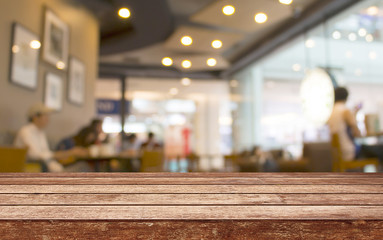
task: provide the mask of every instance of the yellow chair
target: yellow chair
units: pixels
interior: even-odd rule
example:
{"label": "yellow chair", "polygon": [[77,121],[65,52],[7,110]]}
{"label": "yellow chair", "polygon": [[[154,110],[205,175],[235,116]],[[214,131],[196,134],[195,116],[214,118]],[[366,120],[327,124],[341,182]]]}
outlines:
{"label": "yellow chair", "polygon": [[4,147],[0,147],[0,172],[24,172],[25,168],[25,163],[26,159],[27,149],[22,148]]}
{"label": "yellow chair", "polygon": [[159,172],[163,171],[163,152],[161,151],[144,151],[141,157],[141,172]]}
{"label": "yellow chair", "polygon": [[337,134],[333,134],[332,137],[331,141],[333,157],[333,171],[336,172],[344,172],[349,169],[363,168],[367,165],[375,165],[377,169],[380,161],[376,158],[359,159],[350,161],[345,161],[343,158],[340,144],[339,135]]}

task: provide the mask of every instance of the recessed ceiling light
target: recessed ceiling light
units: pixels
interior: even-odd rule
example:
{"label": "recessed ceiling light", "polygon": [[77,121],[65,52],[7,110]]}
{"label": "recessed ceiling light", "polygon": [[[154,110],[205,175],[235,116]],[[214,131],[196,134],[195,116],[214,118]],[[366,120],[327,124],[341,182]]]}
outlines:
{"label": "recessed ceiling light", "polygon": [[311,48],[315,47],[315,41],[311,39],[307,39],[305,43],[305,45],[307,48]]}
{"label": "recessed ceiling light", "polygon": [[12,48],[12,52],[14,53],[18,53],[20,51],[20,47],[18,45],[14,45]]}
{"label": "recessed ceiling light", "polygon": [[181,43],[185,46],[189,46],[193,43],[193,39],[189,36],[183,36],[181,39]]}
{"label": "recessed ceiling light", "polygon": [[186,60],[182,61],[182,67],[185,68],[189,68],[193,65],[192,64],[190,60]]}
{"label": "recessed ceiling light", "polygon": [[369,57],[371,60],[375,60],[377,57],[377,53],[373,51],[369,52]]}
{"label": "recessed ceiling light", "polygon": [[298,72],[301,70],[301,65],[299,64],[294,64],[292,67],[293,71]]}
{"label": "recessed ceiling light", "polygon": [[351,41],[355,41],[357,39],[357,35],[355,33],[351,33],[348,35],[348,39]]}
{"label": "recessed ceiling light", "polygon": [[232,88],[234,88],[238,87],[239,84],[237,80],[231,80],[230,83],[229,83]]}
{"label": "recessed ceiling light", "polygon": [[370,34],[368,34],[368,36],[367,34],[365,38],[367,42],[373,42],[374,41],[374,37]]}
{"label": "recessed ceiling light", "polygon": [[341,33],[339,31],[335,31],[332,33],[332,37],[337,40],[341,38]]}
{"label": "recessed ceiling light", "polygon": [[372,6],[367,9],[367,13],[372,16],[374,16],[378,14],[379,12],[379,8],[375,6]]}
{"label": "recessed ceiling light", "polygon": [[282,4],[289,5],[294,1],[292,0],[279,0],[279,2]]}
{"label": "recessed ceiling light", "polygon": [[65,63],[61,61],[58,61],[56,64],[57,69],[61,69],[59,70],[65,69]]}
{"label": "recessed ceiling light", "polygon": [[262,24],[260,23],[264,23],[266,22],[268,18],[266,14],[264,13],[257,13],[254,18],[257,23]]}
{"label": "recessed ceiling light", "polygon": [[131,14],[129,9],[127,8],[122,8],[118,11],[118,15],[122,18],[129,18]]}
{"label": "recessed ceiling light", "polygon": [[169,94],[173,95],[177,95],[178,93],[179,92],[177,88],[172,88],[169,90]]}
{"label": "recessed ceiling light", "polygon": [[214,58],[209,58],[207,61],[207,65],[211,67],[215,66],[217,64],[217,60]]}
{"label": "recessed ceiling light", "polygon": [[213,40],[211,44],[213,48],[218,49],[222,47],[222,45],[223,45],[221,40]]}
{"label": "recessed ceiling light", "polygon": [[182,78],[181,80],[181,84],[184,86],[189,86],[191,83],[191,79],[189,78]]}
{"label": "recessed ceiling light", "polygon": [[40,49],[41,45],[40,41],[36,40],[34,40],[30,42],[30,47],[33,49]]}
{"label": "recessed ceiling light", "polygon": [[364,28],[360,28],[358,32],[359,36],[361,37],[365,37],[367,34],[367,30]]}
{"label": "recessed ceiling light", "polygon": [[222,10],[223,13],[228,16],[233,15],[235,12],[235,8],[231,5],[227,5],[223,7]]}
{"label": "recessed ceiling light", "polygon": [[162,64],[165,66],[171,66],[173,64],[173,60],[169,57],[164,57],[162,60]]}

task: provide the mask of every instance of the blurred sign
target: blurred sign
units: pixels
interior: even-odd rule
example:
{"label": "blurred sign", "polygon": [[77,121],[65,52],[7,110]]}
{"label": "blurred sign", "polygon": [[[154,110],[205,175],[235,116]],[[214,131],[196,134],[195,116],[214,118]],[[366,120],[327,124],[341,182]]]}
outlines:
{"label": "blurred sign", "polygon": [[[97,111],[98,115],[116,115],[120,114],[121,110],[121,102],[120,100],[102,99],[97,99],[97,103],[96,101],[97,107]],[[127,101],[125,102],[126,110],[126,114],[129,113],[129,101]]]}

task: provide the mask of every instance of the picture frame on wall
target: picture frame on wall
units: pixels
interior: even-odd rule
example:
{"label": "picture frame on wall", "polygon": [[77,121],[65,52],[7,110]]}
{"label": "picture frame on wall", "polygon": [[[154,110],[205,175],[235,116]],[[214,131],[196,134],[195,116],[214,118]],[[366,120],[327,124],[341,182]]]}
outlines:
{"label": "picture frame on wall", "polygon": [[45,107],[46,106],[55,110],[58,111],[62,109],[63,99],[63,81],[62,77],[56,74],[49,72],[45,74],[45,78],[44,100]]}
{"label": "picture frame on wall", "polygon": [[78,59],[74,57],[71,57],[69,61],[69,74],[68,79],[69,77],[68,86],[68,98],[69,102],[70,102],[77,105],[81,105],[84,103],[85,95],[85,87],[86,69],[84,63]]}
{"label": "picture frame on wall", "polygon": [[68,62],[69,40],[69,26],[63,21],[51,10],[47,9],[45,13],[44,33],[43,42],[43,59],[54,66],[58,69],[63,70],[67,69]]}
{"label": "picture frame on wall", "polygon": [[12,83],[31,90],[35,90],[37,88],[38,76],[38,71],[39,57],[41,45],[38,35],[32,32],[20,24],[15,22],[14,22],[12,26],[12,31],[10,68],[9,77],[11,83]]}

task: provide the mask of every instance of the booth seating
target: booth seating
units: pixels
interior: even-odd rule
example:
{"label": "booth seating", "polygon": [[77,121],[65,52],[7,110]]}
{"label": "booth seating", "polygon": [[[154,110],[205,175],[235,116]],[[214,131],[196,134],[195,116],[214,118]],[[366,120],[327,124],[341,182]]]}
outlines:
{"label": "booth seating", "polygon": [[256,239],[260,240],[279,239],[357,239],[369,240],[383,239],[383,173],[366,174],[362,173],[184,173],[82,173],[50,174],[2,173],[0,177],[0,235],[2,239],[200,239]]}

